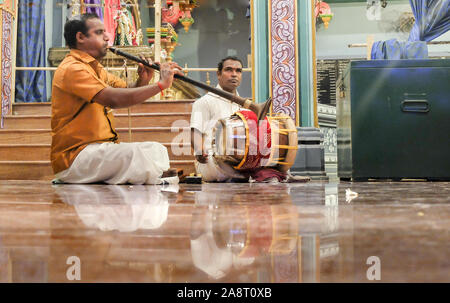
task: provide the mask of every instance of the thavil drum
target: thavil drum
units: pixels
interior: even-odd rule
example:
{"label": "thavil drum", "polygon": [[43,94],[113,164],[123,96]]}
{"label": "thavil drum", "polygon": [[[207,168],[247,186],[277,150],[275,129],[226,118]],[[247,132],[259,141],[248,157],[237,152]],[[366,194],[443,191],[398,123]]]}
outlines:
{"label": "thavil drum", "polygon": [[249,171],[260,168],[268,167],[273,168],[282,172],[287,172],[294,163],[298,147],[297,138],[297,130],[294,122],[289,116],[282,114],[274,114],[267,116],[264,120],[258,121],[256,114],[251,111],[244,110],[237,112],[229,118],[219,120],[216,125],[213,131],[214,136],[213,141],[214,158],[217,164],[222,168],[226,167],[228,170],[228,174]]}

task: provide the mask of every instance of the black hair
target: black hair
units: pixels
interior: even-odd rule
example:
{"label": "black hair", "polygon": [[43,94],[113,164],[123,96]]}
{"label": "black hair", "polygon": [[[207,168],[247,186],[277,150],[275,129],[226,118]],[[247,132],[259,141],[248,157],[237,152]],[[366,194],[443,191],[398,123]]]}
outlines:
{"label": "black hair", "polygon": [[240,62],[241,66],[243,66],[243,62],[238,58],[235,56],[229,56],[221,60],[218,64],[218,71],[220,74],[223,68],[224,62],[228,60],[236,61]]}
{"label": "black hair", "polygon": [[64,36],[66,43],[71,49],[76,48],[76,35],[79,31],[82,33],[87,36],[88,28],[86,24],[88,20],[98,18],[96,19],[100,19],[98,15],[94,13],[87,13],[75,16],[70,19],[66,23],[64,27]]}

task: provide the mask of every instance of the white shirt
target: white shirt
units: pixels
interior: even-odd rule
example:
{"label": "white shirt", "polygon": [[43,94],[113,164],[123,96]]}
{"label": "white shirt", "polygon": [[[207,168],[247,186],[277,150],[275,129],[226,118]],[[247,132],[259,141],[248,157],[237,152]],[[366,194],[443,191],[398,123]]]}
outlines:
{"label": "white shirt", "polygon": [[[233,114],[242,109],[239,105],[217,95],[210,92],[194,102],[192,110],[190,127],[196,129],[210,137],[212,129],[216,124],[218,120],[230,117]],[[219,84],[216,88],[222,89]],[[240,95],[237,93],[238,97]]]}
{"label": "white shirt", "polygon": [[[205,134],[205,141],[203,142],[205,150],[209,156],[209,161],[205,164],[195,161],[196,172],[202,175],[204,181],[224,181],[231,178],[230,177],[222,174],[216,167],[212,158],[212,153],[213,153],[211,144],[213,135],[213,130],[218,120],[230,117],[232,115],[236,112],[243,109],[237,104],[210,92],[201,98],[194,102],[191,117],[191,128],[194,128]],[[217,88],[222,89],[218,84]]]}

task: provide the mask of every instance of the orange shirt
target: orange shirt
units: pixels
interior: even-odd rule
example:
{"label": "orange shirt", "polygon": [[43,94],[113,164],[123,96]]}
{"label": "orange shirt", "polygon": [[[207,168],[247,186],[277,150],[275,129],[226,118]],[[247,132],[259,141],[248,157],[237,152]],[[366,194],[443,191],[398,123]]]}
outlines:
{"label": "orange shirt", "polygon": [[52,130],[51,161],[52,167],[55,174],[69,168],[79,152],[89,144],[99,142],[118,142],[118,136],[114,128],[113,114],[105,107],[92,101],[95,95],[108,86],[126,88],[126,82],[107,72],[97,60],[83,51],[72,49],[59,66],[55,73],[52,88],[52,109],[51,126]]}

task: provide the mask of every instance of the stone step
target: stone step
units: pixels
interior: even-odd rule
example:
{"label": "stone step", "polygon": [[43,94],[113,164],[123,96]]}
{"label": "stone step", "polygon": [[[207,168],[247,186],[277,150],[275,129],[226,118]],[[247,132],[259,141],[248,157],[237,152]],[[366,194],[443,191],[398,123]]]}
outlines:
{"label": "stone step", "polygon": [[[119,138],[123,142],[135,142],[154,141],[159,142],[182,143],[186,144],[190,142],[190,128],[188,127],[175,128],[167,127],[147,127],[137,128],[131,128],[131,140],[130,140],[128,128],[116,128]],[[0,144],[51,144],[51,129],[0,129]]]}
{"label": "stone step", "polygon": [[[50,158],[50,144],[0,144],[0,161],[48,161]],[[169,155],[169,160],[194,160],[194,156],[193,156],[190,148],[190,144],[181,144],[161,143],[167,148]]]}
{"label": "stone step", "polygon": [[[132,113],[144,113],[167,112],[191,112],[192,105],[195,100],[187,100],[170,100],[152,101],[148,101],[134,106],[130,108]],[[13,103],[12,115],[51,115],[51,102],[39,102],[37,103]],[[126,109],[118,109],[117,112],[120,113],[126,113],[129,111]]]}
{"label": "stone step", "polygon": [[[129,114],[116,113],[115,118],[116,128],[128,128],[130,121],[132,127],[170,127],[173,125],[183,125],[189,127],[191,112],[184,112],[182,113],[143,113]],[[4,123],[5,129],[34,129],[51,128],[51,115],[9,115],[4,118]]]}
{"label": "stone step", "polygon": [[[54,176],[51,168],[50,161],[0,161],[0,180],[43,180],[50,181]],[[170,162],[171,168],[183,169],[184,174],[189,174],[195,172],[194,161],[188,161],[172,160]]]}

